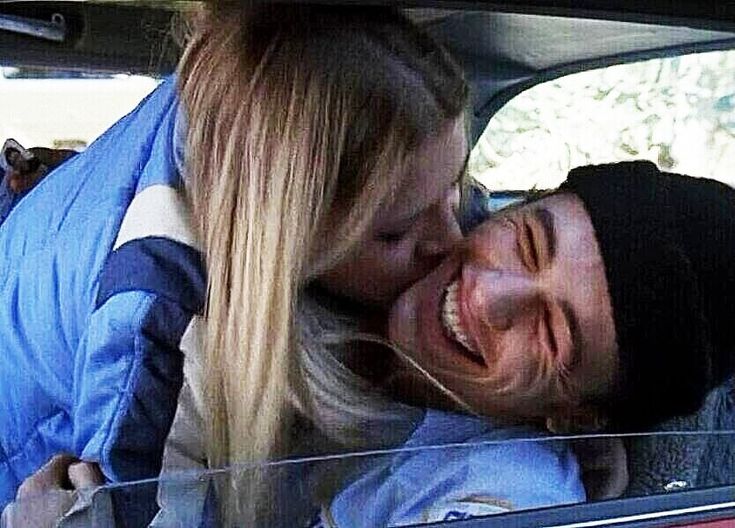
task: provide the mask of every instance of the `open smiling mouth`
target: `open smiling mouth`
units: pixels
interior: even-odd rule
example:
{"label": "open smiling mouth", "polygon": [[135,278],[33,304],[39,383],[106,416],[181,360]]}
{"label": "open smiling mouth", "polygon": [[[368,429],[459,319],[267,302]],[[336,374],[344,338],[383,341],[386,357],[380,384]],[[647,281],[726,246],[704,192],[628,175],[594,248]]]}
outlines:
{"label": "open smiling mouth", "polygon": [[483,367],[487,366],[483,357],[477,349],[475,344],[462,324],[459,305],[460,281],[456,278],[447,286],[440,304],[441,310],[440,316],[445,336],[456,343],[463,354],[475,363]]}

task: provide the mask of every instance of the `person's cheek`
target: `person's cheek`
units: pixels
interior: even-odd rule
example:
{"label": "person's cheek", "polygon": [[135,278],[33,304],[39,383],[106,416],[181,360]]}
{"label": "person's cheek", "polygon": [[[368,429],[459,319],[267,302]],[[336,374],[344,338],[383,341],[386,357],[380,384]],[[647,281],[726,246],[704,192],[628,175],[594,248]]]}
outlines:
{"label": "person's cheek", "polygon": [[386,291],[390,290],[391,302],[397,298],[400,294],[411,286],[417,279],[424,277],[417,268],[417,264],[413,256],[413,248],[411,243],[401,243],[385,249],[380,256],[379,264],[382,268],[382,274],[386,279]]}
{"label": "person's cheek", "polygon": [[446,252],[427,254],[420,249],[420,243],[414,242],[410,250],[401,255],[402,265],[406,279],[406,288],[423,279],[441,265],[450,254]]}
{"label": "person's cheek", "polygon": [[492,383],[496,391],[503,391],[511,387],[528,386],[529,381],[533,378],[537,363],[532,344],[522,332],[522,325],[517,325],[507,330],[494,334],[491,342],[486,342],[485,346],[489,348],[487,369],[488,373],[488,381]]}
{"label": "person's cheek", "polygon": [[335,293],[346,295],[359,303],[363,303],[385,307],[389,307],[405,289],[412,284],[412,279],[410,267],[410,259],[411,249],[408,244],[401,241],[394,243],[388,243],[378,240],[371,240],[363,243],[359,251],[338,267],[338,273],[333,272],[329,273],[323,283]]}

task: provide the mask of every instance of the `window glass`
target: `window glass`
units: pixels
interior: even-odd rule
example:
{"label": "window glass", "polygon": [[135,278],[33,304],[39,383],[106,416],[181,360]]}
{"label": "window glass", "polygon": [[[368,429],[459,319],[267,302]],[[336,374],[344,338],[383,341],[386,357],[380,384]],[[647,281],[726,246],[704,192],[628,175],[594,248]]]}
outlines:
{"label": "window glass", "polygon": [[717,179],[735,185],[735,51],[717,51],[613,66],[571,75],[533,87],[514,98],[493,117],[472,153],[470,164],[470,173],[492,190],[553,188],[562,182],[569,169],[581,165],[645,158],[654,161],[664,170]]}
{"label": "window glass", "polygon": [[[675,493],[732,483],[735,477],[720,465],[730,457],[731,470],[735,437],[732,432],[679,432],[631,435],[618,438],[591,435],[569,438],[530,435],[440,446],[410,446],[400,449],[299,459],[219,470],[171,472],[158,479],[108,485],[86,493],[59,490],[16,502],[6,514],[6,521],[25,512],[47,512],[52,516],[57,504],[76,503],[75,521],[86,526],[113,526],[113,515],[120,525],[147,525],[135,523],[151,515],[149,506],[156,497],[162,509],[156,513],[156,526],[214,526],[216,490],[224,489],[233,474],[242,483],[257,482],[269,491],[261,498],[273,525],[316,528],[340,526],[444,526],[444,522],[501,515],[553,506],[604,499],[619,495],[618,489],[629,470],[631,482],[622,497]],[[628,512],[617,509],[595,521],[623,516]],[[552,485],[550,473],[566,476]],[[574,458],[564,458],[567,453],[574,453]],[[623,445],[628,455],[621,456]],[[491,526],[507,526],[502,522]]]}
{"label": "window glass", "polygon": [[145,76],[30,68],[0,67],[0,138],[13,138],[26,148],[41,147],[83,149],[120,118],[130,111],[158,84],[158,80]]}

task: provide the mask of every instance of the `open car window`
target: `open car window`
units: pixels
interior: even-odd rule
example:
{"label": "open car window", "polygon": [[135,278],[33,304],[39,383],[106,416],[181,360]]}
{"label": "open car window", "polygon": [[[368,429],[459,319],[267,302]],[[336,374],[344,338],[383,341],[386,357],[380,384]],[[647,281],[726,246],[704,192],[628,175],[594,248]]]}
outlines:
{"label": "open car window", "polygon": [[551,189],[559,185],[571,168],[583,165],[614,162],[635,159],[649,159],[666,171],[714,178],[732,185],[735,181],[735,51],[727,50],[661,58],[581,72],[537,85],[516,96],[494,115],[474,148],[469,167],[471,174],[491,190],[528,189]]}
{"label": "open car window", "polygon": [[43,147],[82,150],[118,120],[130,111],[157,86],[158,80],[150,76],[106,73],[99,71],[19,67],[0,67],[0,112],[3,116],[0,126],[0,138],[16,138],[24,147]]}

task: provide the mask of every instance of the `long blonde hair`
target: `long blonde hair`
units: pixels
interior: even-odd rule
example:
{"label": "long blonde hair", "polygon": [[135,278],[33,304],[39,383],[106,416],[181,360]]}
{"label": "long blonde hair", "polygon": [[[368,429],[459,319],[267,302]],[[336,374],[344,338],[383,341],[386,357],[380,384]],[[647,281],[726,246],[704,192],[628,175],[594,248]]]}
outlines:
{"label": "long blonde hair", "polygon": [[[188,123],[186,146],[187,189],[204,248],[209,280],[204,341],[204,397],[207,415],[205,445],[210,467],[256,462],[287,454],[286,433],[293,413],[288,394],[304,390],[295,325],[299,301],[305,285],[340,259],[359,240],[382,201],[390,200],[399,183],[400,168],[414,149],[463,112],[468,90],[458,67],[438,45],[394,10],[383,8],[253,5],[229,1],[208,3],[192,22],[192,33],[179,68],[181,100]],[[252,521],[252,496],[239,490],[225,495],[227,523]]]}

